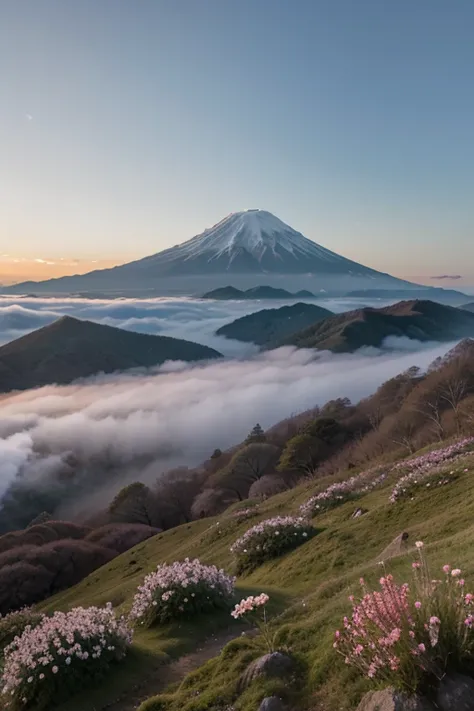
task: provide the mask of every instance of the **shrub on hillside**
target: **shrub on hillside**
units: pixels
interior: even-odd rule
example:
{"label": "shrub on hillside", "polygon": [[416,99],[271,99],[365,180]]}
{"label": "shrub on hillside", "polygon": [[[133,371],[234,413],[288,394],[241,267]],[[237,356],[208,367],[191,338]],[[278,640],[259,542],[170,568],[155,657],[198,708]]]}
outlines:
{"label": "shrub on hillside", "polygon": [[47,544],[44,546],[33,549],[30,554],[26,557],[26,561],[36,566],[42,566],[54,574],[49,595],[76,584],[94,570],[112,560],[115,556],[115,552],[92,543],[84,541],[63,540]]}
{"label": "shrub on hillside", "polygon": [[48,597],[53,578],[53,574],[41,566],[36,566],[26,562],[19,562],[11,565],[4,566],[0,571],[0,614],[6,614],[13,610],[21,609],[22,607],[34,604]]}
{"label": "shrub on hillside", "polygon": [[57,612],[51,617],[44,617],[36,627],[29,627],[4,650],[5,661],[2,677],[2,691],[7,707],[15,711],[19,711],[33,707],[38,711],[50,708],[52,704],[71,696],[74,692],[101,678],[113,663],[124,657],[131,643],[132,634],[124,618],[117,619],[110,604],[105,608],[76,608],[67,613]]}
{"label": "shrub on hillside", "polygon": [[147,575],[135,595],[130,615],[131,619],[145,626],[150,626],[156,623],[165,623],[177,619],[187,618],[219,609],[230,609],[233,600],[235,579],[216,567],[203,565],[198,559],[192,560],[187,559],[183,562],[175,562],[170,565],[164,564],[157,567],[156,571]]}
{"label": "shrub on hillside", "polygon": [[10,613],[6,616],[0,617],[0,656],[3,656],[3,651],[16,637],[21,635],[27,626],[35,627],[41,622],[43,615],[34,611],[30,608],[23,608],[23,609]]}
{"label": "shrub on hillside", "polygon": [[113,559],[116,552],[86,541],[62,540],[35,547],[23,547],[2,553],[0,557],[2,565],[0,569],[0,613],[4,614],[27,605],[34,604],[59,591],[77,583],[97,568]]}
{"label": "shrub on hillside", "polygon": [[217,515],[223,511],[236,501],[236,497],[229,492],[222,489],[218,489],[208,488],[196,497],[192,505],[191,512],[194,519],[204,518]]}
{"label": "shrub on hillside", "polygon": [[373,469],[354,476],[345,481],[332,484],[321,492],[311,497],[300,507],[302,515],[309,518],[325,512],[374,489],[385,481],[387,474],[377,469]]}
{"label": "shrub on hillside", "polygon": [[24,530],[16,531],[5,534],[0,537],[0,553],[7,550],[21,546],[40,546],[50,542],[65,539],[71,539],[76,540],[84,538],[90,530],[88,527],[65,521],[56,521],[52,520],[39,524],[31,525]]}
{"label": "shrub on hillside", "polygon": [[102,547],[114,550],[119,553],[123,553],[141,542],[151,537],[160,533],[160,529],[151,527],[144,524],[109,524],[92,531],[85,539],[87,542],[94,543]]}
{"label": "shrub on hillside", "polygon": [[246,531],[243,536],[236,541],[231,548],[231,552],[236,556],[238,573],[254,569],[266,561],[279,556],[295,548],[308,540],[316,532],[308,520],[302,517],[298,518],[288,516],[286,517],[277,517],[262,521]]}
{"label": "shrub on hillside", "polygon": [[[474,437],[470,437],[458,441],[451,445],[427,453],[399,463],[394,467],[394,471],[407,473],[398,480],[391,493],[390,500],[393,504],[401,499],[413,497],[417,490],[424,488],[432,488],[448,484],[455,480],[463,471],[467,471],[465,457],[474,448]],[[448,462],[452,468],[449,472],[445,471]]]}
{"label": "shrub on hillside", "polygon": [[283,477],[273,474],[269,474],[262,477],[251,486],[249,492],[249,497],[263,499],[273,496],[286,490],[288,486]]}
{"label": "shrub on hillside", "polygon": [[397,584],[392,575],[384,575],[380,580],[380,591],[370,592],[362,578],[361,582],[363,597],[356,600],[351,596],[353,610],[351,618],[344,618],[343,629],[336,632],[334,647],[344,657],[346,664],[353,665],[364,675],[378,682],[382,680],[412,693],[420,689],[426,690],[450,671],[461,671],[471,667],[474,656],[474,595],[466,591],[460,569],[453,569],[448,565],[443,566],[442,579],[433,579],[423,552],[423,544],[420,540],[416,544],[420,557],[412,564],[413,580],[411,584]]}

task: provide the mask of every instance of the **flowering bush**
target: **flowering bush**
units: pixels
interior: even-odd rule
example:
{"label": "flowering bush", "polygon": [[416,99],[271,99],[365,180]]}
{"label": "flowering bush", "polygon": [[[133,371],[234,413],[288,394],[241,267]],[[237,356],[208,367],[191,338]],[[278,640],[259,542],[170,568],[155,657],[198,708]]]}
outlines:
{"label": "flowering bush", "polygon": [[423,551],[423,544],[420,540],[416,543],[420,558],[412,563],[413,580],[411,584],[398,585],[390,574],[380,578],[380,591],[370,592],[362,578],[363,596],[356,601],[351,595],[353,609],[351,618],[344,618],[342,631],[337,631],[334,646],[337,651],[343,655],[347,664],[355,666],[367,677],[378,680],[384,680],[411,693],[441,679],[450,668],[460,670],[468,663],[472,665],[474,650],[474,595],[466,592],[460,569],[444,565],[442,579],[432,580]]}
{"label": "flowering bush", "polygon": [[269,627],[266,612],[266,605],[270,599],[267,594],[262,593],[257,596],[250,596],[242,600],[235,607],[231,614],[234,619],[246,618],[258,626],[262,635],[267,650],[271,655],[275,650],[274,637],[271,633]]}
{"label": "flowering bush", "polygon": [[4,648],[8,646],[16,637],[21,635],[26,626],[35,627],[42,621],[43,615],[34,611],[30,608],[23,608],[23,609],[12,612],[4,616],[0,616],[0,657],[3,653]]}
{"label": "flowering bush", "polygon": [[[462,472],[468,472],[461,461],[458,461],[456,468],[447,473],[445,464],[443,464],[425,469],[421,468],[412,471],[399,479],[392,490],[390,497],[390,502],[395,503],[401,499],[412,498],[418,490],[429,488],[435,488],[446,485],[453,482],[459,477]],[[457,456],[456,460],[461,459]]]}
{"label": "flowering bush", "polygon": [[411,460],[399,462],[394,468],[395,470],[399,469],[407,470],[408,472],[416,470],[426,470],[442,463],[451,460],[461,454],[464,454],[469,451],[474,447],[474,437],[469,437],[458,441],[450,445],[413,458]]}
{"label": "flowering bush", "polygon": [[231,547],[231,552],[236,555],[238,572],[255,568],[267,560],[278,556],[299,546],[311,537],[315,531],[308,521],[302,517],[297,518],[288,516],[286,517],[277,517],[262,521],[246,531]]}
{"label": "flowering bush", "polygon": [[67,613],[57,612],[51,617],[44,617],[36,627],[27,626],[21,635],[4,649],[4,665],[2,677],[2,691],[6,707],[16,711],[33,707],[38,711],[51,707],[52,702],[71,695],[75,689],[81,688],[89,681],[99,679],[110,665],[124,656],[131,642],[131,632],[124,618],[116,619],[110,602],[105,608],[76,608]]}
{"label": "flowering bush", "polygon": [[138,621],[143,625],[150,626],[157,622],[167,622],[221,608],[230,608],[233,599],[235,579],[216,567],[203,565],[198,559],[192,561],[186,558],[184,562],[175,562],[171,565],[159,565],[156,571],[147,575],[135,595],[130,615],[131,619]]}
{"label": "flowering bush", "polygon": [[[449,446],[419,456],[407,461],[399,462],[393,470],[401,470],[406,472],[395,485],[389,498],[392,504],[404,498],[412,498],[416,491],[425,488],[442,486],[454,482],[462,471],[467,473],[468,469],[464,467],[466,454],[474,447],[474,437],[470,437],[461,440]],[[448,473],[445,466],[446,462],[456,463],[456,467]]]}
{"label": "flowering bush", "polygon": [[373,469],[352,477],[345,481],[332,484],[323,491],[313,496],[299,507],[302,515],[309,518],[329,510],[351,499],[356,498],[364,493],[367,493],[381,484],[385,479],[387,475],[386,473],[377,474]]}

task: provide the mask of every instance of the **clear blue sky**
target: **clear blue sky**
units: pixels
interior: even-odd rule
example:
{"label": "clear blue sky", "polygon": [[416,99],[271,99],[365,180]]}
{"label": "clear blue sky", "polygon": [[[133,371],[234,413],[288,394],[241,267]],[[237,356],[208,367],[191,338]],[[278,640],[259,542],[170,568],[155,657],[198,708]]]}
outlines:
{"label": "clear blue sky", "polygon": [[45,259],[121,260],[153,253],[192,236],[234,210],[256,207],[270,210],[315,241],[369,265],[406,276],[455,273],[474,278],[474,0],[2,0],[0,10],[0,253]]}

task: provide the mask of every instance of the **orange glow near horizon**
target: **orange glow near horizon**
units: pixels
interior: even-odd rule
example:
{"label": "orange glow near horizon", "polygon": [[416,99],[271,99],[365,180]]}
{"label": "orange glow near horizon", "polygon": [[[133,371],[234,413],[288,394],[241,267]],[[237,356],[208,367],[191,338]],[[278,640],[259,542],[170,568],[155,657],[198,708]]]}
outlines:
{"label": "orange glow near horizon", "polygon": [[105,269],[133,260],[131,256],[113,259],[112,258],[92,259],[85,258],[79,259],[63,257],[59,258],[37,257],[27,257],[11,254],[0,254],[0,284],[7,285],[27,281],[39,281],[59,277],[86,273],[98,269]]}

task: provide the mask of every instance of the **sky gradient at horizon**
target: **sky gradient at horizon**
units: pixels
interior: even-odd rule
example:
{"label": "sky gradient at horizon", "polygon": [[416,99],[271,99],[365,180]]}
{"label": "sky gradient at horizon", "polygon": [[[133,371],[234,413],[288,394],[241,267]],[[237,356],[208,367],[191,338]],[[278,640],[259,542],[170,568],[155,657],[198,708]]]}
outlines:
{"label": "sky gradient at horizon", "polygon": [[189,238],[233,211],[253,207],[266,208],[314,241],[369,266],[405,277],[451,274],[465,277],[446,286],[474,283],[473,199],[474,189],[474,95],[472,91],[474,4],[469,0],[400,0],[396,3],[344,0],[113,0],[4,0],[0,8],[0,62],[6,73],[0,86],[0,282],[78,272],[146,256]]}

